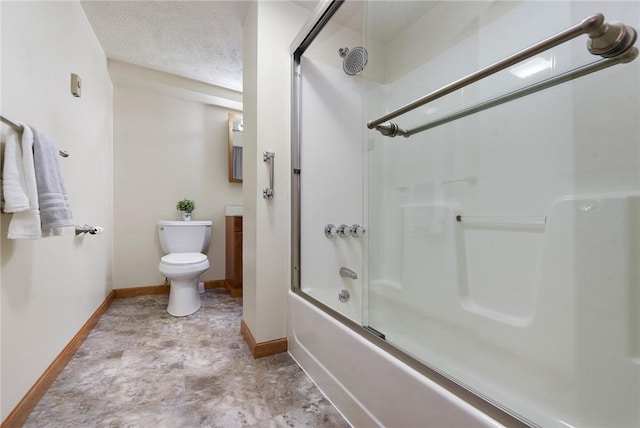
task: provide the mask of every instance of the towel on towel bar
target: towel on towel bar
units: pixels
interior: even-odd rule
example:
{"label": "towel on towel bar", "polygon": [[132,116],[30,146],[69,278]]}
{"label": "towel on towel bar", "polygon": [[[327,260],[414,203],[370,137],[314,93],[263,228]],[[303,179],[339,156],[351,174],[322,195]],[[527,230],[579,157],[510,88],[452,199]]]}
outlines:
{"label": "towel on towel bar", "polygon": [[74,226],[72,214],[68,202],[68,198],[64,184],[58,157],[59,152],[57,147],[48,136],[32,127],[34,138],[34,162],[41,221],[42,236],[61,235],[63,227]]}
{"label": "towel on towel bar", "polygon": [[[36,179],[34,165],[33,149],[34,139],[33,133],[29,127],[23,124],[19,123],[23,129],[21,141],[17,151],[19,160],[18,161],[21,177],[23,183],[24,195],[27,199],[28,203],[25,209],[15,212],[10,221],[8,229],[8,239],[39,239],[41,236],[41,228]],[[7,157],[5,152],[4,174],[7,172],[7,166],[10,170],[14,167],[7,163]],[[5,212],[6,210],[6,194],[5,192]],[[8,145],[12,139],[7,139]]]}
{"label": "towel on towel bar", "polygon": [[3,211],[6,213],[12,213],[29,210],[29,199],[27,195],[23,164],[22,150],[19,133],[11,127],[7,136],[4,153],[3,172],[2,176],[3,204]]}

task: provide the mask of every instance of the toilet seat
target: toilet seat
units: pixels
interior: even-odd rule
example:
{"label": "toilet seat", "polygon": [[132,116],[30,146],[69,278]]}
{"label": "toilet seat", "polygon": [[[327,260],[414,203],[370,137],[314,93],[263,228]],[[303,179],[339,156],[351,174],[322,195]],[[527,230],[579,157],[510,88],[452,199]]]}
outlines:
{"label": "toilet seat", "polygon": [[207,256],[201,253],[172,253],[162,257],[160,262],[167,265],[176,266],[181,266],[199,263],[205,260],[207,260]]}

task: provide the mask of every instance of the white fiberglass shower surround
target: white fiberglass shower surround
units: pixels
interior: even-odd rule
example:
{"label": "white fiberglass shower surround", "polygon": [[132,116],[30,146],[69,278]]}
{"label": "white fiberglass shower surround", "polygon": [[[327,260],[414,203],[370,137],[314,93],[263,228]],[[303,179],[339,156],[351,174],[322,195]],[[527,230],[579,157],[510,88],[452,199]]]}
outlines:
{"label": "white fiberglass shower surround", "polygon": [[354,426],[559,426],[640,427],[640,74],[634,30],[640,27],[640,3],[621,1],[483,1],[351,1],[322,3],[292,46],[293,78],[292,217],[292,291],[290,295],[290,351]]}

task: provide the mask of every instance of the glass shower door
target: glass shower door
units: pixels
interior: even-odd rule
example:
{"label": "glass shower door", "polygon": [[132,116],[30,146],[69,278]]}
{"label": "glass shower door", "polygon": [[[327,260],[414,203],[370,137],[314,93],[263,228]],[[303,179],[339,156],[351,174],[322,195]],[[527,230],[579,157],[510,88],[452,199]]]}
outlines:
{"label": "glass shower door", "polygon": [[362,286],[366,273],[363,268],[362,248],[366,235],[363,216],[363,127],[364,120],[363,101],[364,79],[362,69],[366,63],[363,51],[356,49],[363,44],[361,27],[363,2],[342,5],[301,56],[296,76],[300,100],[299,116],[300,186],[300,285],[304,293],[357,323],[361,323],[363,299]]}
{"label": "glass shower door", "polygon": [[[545,426],[640,426],[640,268],[640,144],[639,115],[640,73],[637,61],[601,71],[405,138],[389,138],[369,130],[366,136],[367,279],[363,323],[384,334],[388,343],[530,423]],[[636,2],[371,2],[367,3],[365,41],[371,63],[367,70],[366,98],[368,119],[373,119],[568,27],[597,11],[610,20],[640,26],[640,5]],[[586,38],[579,38],[396,119],[407,127],[417,126],[594,61],[584,46]]]}

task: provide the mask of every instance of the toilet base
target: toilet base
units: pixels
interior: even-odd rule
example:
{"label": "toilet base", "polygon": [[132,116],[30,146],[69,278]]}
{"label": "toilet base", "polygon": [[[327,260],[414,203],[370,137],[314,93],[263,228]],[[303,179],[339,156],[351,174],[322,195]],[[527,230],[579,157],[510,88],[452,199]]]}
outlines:
{"label": "toilet base", "polygon": [[170,286],[169,301],[167,311],[170,315],[178,317],[191,315],[199,310],[201,306],[201,299],[198,290],[198,277],[191,279],[175,279],[171,280]]}

